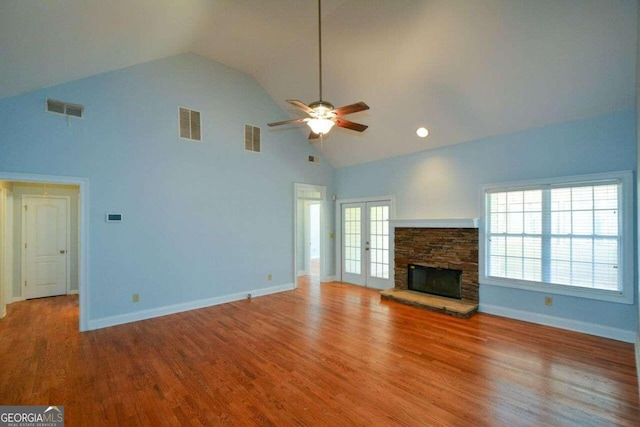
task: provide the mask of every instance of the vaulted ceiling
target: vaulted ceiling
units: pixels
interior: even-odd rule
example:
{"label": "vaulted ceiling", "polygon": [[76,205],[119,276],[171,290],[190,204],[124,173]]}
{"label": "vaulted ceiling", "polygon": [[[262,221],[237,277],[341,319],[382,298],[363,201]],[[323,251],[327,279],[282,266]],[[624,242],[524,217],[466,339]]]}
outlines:
{"label": "vaulted ceiling", "polygon": [[[638,16],[637,0],[323,0],[324,99],[337,106],[365,100],[372,109],[347,117],[370,126],[363,134],[335,128],[320,147],[335,166],[344,166],[632,108],[635,104],[636,33]],[[318,99],[317,2],[309,0],[0,0],[0,98],[180,53],[193,52],[251,74],[293,119],[302,115],[283,101],[290,98],[309,103]],[[297,132],[305,144],[308,132],[299,128],[266,130],[266,132]],[[430,129],[427,139],[418,138],[414,131],[422,125]]]}

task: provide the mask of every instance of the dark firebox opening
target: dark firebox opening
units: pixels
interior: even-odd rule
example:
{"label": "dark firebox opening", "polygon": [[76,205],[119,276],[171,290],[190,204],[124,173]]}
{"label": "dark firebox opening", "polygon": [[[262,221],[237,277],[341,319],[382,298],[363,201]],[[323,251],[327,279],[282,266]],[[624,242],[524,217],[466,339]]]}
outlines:
{"label": "dark firebox opening", "polygon": [[442,296],[452,298],[461,299],[461,282],[462,270],[457,270],[440,268],[436,268],[413,264],[408,264],[408,289],[415,291]]}

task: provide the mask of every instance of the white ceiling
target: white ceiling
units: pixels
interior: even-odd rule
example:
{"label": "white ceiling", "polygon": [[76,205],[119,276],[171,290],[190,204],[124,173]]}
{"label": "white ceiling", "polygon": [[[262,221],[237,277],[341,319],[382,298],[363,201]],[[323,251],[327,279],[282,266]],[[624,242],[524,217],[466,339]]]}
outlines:
{"label": "white ceiling", "polygon": [[[323,1],[324,99],[338,106],[364,100],[372,109],[347,118],[371,126],[362,134],[338,128],[325,138],[322,148],[334,166],[344,166],[627,109],[634,108],[637,16],[637,0],[327,0]],[[292,118],[302,115],[283,100],[298,99],[306,103],[317,100],[317,2],[309,0],[0,0],[0,98],[180,53],[194,52],[253,75]],[[305,144],[307,130],[275,128],[267,132],[297,132]],[[427,126],[432,134],[424,140],[414,133],[418,126]]]}

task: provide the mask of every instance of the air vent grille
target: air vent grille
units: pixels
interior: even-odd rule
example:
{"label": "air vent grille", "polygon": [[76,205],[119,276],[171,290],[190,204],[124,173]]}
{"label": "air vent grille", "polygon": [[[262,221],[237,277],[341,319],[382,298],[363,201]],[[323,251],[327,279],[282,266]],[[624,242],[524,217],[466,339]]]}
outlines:
{"label": "air vent grille", "polygon": [[179,121],[180,137],[186,139],[197,141],[201,141],[201,113],[197,111],[179,107]]}
{"label": "air vent grille", "polygon": [[51,99],[47,99],[46,104],[46,111],[52,113],[70,116],[81,118],[83,117],[84,106],[77,104],[68,103]]}
{"label": "air vent grille", "polygon": [[318,164],[320,163],[320,159],[319,156],[308,155],[308,161],[311,163]]}
{"label": "air vent grille", "polygon": [[244,129],[244,138],[245,150],[259,153],[261,150],[261,141],[260,128],[255,126],[245,124]]}

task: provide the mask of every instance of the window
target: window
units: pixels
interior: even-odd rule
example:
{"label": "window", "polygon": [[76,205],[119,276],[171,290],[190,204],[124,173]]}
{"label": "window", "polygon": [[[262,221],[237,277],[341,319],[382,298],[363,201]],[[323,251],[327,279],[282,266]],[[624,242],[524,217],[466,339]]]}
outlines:
{"label": "window", "polygon": [[481,281],[488,284],[516,287],[539,291],[629,303],[633,303],[632,188],[631,172],[623,172],[484,187],[485,214],[481,255]]}

